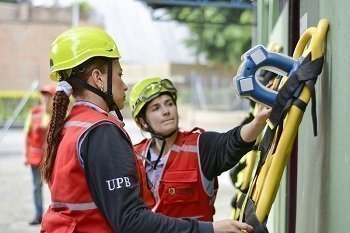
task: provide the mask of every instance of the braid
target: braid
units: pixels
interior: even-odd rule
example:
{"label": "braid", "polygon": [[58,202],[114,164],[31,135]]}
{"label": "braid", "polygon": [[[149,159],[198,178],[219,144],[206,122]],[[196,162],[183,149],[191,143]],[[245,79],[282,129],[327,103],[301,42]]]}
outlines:
{"label": "braid", "polygon": [[63,128],[67,110],[69,103],[69,97],[65,93],[60,91],[55,94],[53,102],[53,110],[47,135],[47,143],[46,147],[44,160],[41,166],[41,171],[44,181],[49,182],[51,177],[56,157],[56,155],[59,143],[61,140],[61,132]]}

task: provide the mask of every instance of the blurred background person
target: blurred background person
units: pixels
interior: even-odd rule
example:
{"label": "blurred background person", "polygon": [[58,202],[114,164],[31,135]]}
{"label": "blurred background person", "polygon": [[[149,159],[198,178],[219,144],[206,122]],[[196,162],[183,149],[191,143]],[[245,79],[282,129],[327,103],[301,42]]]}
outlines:
{"label": "blurred background person", "polygon": [[41,223],[42,216],[43,212],[43,206],[42,183],[39,167],[42,161],[43,157],[43,153],[45,142],[45,138],[48,125],[52,111],[53,97],[55,93],[55,86],[49,85],[41,88],[40,92],[41,94],[41,99],[40,103],[32,108],[27,117],[25,123],[24,129],[26,138],[25,140],[26,144],[25,151],[25,165],[30,166],[32,174],[33,190],[33,194],[35,210],[35,215],[32,221],[29,222],[30,225],[37,225]]}

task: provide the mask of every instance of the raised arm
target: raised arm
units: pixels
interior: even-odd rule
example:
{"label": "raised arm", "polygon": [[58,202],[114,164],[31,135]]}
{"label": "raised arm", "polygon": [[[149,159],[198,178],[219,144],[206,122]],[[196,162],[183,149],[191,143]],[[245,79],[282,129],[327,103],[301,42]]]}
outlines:
{"label": "raised arm", "polygon": [[272,110],[262,106],[261,106],[258,112],[255,117],[250,123],[244,125],[242,126],[240,134],[242,139],[246,142],[250,142],[255,141],[265,126],[267,118],[268,118]]}

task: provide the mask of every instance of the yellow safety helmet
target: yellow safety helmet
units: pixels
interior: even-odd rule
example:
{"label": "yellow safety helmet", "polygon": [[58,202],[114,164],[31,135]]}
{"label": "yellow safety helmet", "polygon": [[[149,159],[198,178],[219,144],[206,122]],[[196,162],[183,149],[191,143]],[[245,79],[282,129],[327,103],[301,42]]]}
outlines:
{"label": "yellow safety helmet", "polygon": [[130,94],[130,100],[129,98],[130,107],[132,111],[132,116],[137,124],[140,125],[139,120],[136,118],[146,104],[151,101],[157,97],[162,93],[169,92],[175,103],[176,102],[177,96],[177,91],[175,87],[172,82],[168,79],[162,79],[158,77],[151,78],[147,78],[140,81],[136,84],[133,87]]}
{"label": "yellow safety helmet", "polygon": [[113,58],[120,58],[121,56],[115,42],[112,37],[103,30],[97,28],[87,27],[77,27],[68,30],[59,35],[51,45],[50,64],[50,78],[54,81],[59,81],[61,77],[58,73],[58,71],[66,70],[68,78],[71,73],[71,69],[81,64],[90,58],[99,56]]}

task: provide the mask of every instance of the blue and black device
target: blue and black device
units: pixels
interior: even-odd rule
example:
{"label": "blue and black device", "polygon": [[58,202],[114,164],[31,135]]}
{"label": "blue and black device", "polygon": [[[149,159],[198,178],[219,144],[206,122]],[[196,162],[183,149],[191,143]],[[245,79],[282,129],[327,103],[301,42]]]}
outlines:
{"label": "blue and black device", "polygon": [[278,92],[270,89],[264,86],[258,79],[258,71],[264,69],[275,73],[279,75],[286,76],[290,76],[294,72],[295,72],[300,65],[300,61],[291,57],[279,53],[269,52],[265,47],[261,45],[257,45],[246,52],[241,58],[242,62],[238,70],[237,75],[233,79],[236,94],[241,97],[246,97],[256,102],[272,107],[275,101]]}

